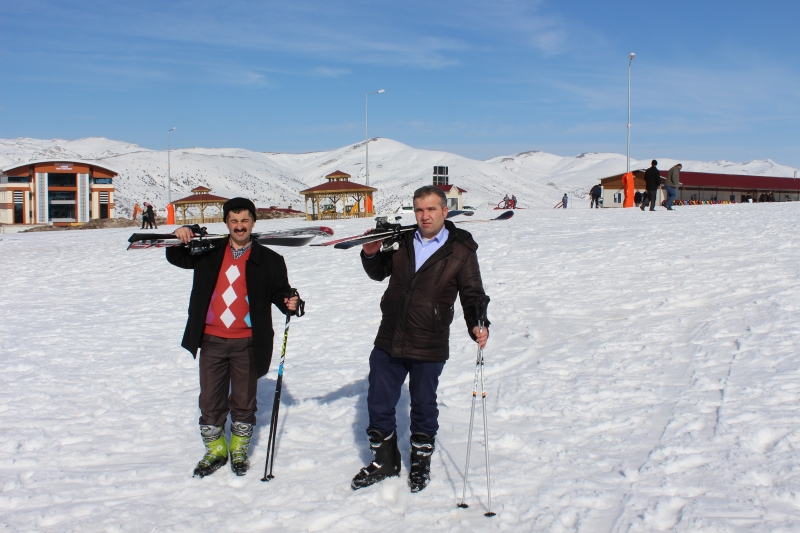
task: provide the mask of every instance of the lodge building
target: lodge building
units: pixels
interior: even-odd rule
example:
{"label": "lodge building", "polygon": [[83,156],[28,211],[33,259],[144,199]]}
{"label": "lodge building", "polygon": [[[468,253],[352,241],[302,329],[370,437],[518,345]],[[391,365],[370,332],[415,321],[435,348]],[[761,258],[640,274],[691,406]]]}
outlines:
{"label": "lodge building", "polygon": [[[680,181],[683,186],[678,189],[677,204],[742,203],[749,194],[756,202],[761,194],[773,193],[776,202],[800,201],[800,179],[796,178],[707,173],[680,171]],[[602,187],[602,206],[608,208],[623,207],[624,196],[623,173],[599,180]],[[633,171],[635,191],[645,192],[644,169]],[[663,187],[658,190],[657,205],[661,204],[667,197]],[[661,170],[660,174],[662,178],[662,187],[668,172]]]}
{"label": "lodge building", "polygon": [[62,225],[81,224],[93,219],[114,218],[114,189],[113,180],[119,173],[106,166],[79,160],[40,160],[15,165],[0,169],[0,225]]}

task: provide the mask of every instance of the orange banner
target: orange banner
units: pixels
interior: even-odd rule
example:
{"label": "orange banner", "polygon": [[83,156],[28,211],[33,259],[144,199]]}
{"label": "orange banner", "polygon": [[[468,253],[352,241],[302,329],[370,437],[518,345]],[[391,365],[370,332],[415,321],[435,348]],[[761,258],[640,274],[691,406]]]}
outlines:
{"label": "orange banner", "polygon": [[629,173],[624,174],[622,178],[624,190],[624,196],[623,207],[625,208],[634,207],[634,198],[635,192],[634,177],[632,172],[627,172]]}
{"label": "orange banner", "polygon": [[167,224],[174,224],[175,222],[174,209],[174,205],[172,204],[168,204],[167,207]]}

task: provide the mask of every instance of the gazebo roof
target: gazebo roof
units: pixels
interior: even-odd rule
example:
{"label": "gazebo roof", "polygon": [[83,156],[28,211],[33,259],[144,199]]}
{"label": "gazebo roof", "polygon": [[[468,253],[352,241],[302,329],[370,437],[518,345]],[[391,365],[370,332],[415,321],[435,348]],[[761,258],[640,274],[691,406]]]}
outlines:
{"label": "gazebo roof", "polygon": [[196,193],[200,193],[209,192],[212,190],[211,189],[205,186],[201,185],[191,190],[191,192]]}
{"label": "gazebo roof", "polygon": [[337,169],[333,172],[325,176],[327,180],[347,179],[348,181],[351,176],[351,175],[341,171]]}
{"label": "gazebo roof", "polygon": [[341,181],[332,181],[304,190],[300,191],[300,194],[308,195],[313,193],[334,192],[374,192],[378,189],[345,180]]}
{"label": "gazebo roof", "polygon": [[171,202],[174,204],[181,204],[192,203],[196,204],[203,203],[217,203],[224,202],[230,199],[206,193],[205,193],[199,194],[193,194],[184,198]]}

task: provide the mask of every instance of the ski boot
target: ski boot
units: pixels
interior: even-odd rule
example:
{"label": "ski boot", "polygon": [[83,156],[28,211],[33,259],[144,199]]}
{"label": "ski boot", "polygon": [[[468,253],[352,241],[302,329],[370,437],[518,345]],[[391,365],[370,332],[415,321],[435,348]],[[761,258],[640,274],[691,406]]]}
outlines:
{"label": "ski boot", "polygon": [[250,466],[248,458],[249,447],[254,428],[253,424],[238,422],[233,422],[231,426],[230,456],[231,460],[231,469],[237,476],[241,476],[245,475]]}
{"label": "ski boot", "polygon": [[201,478],[211,474],[227,463],[228,457],[227,443],[224,432],[224,426],[214,426],[202,425],[200,428],[202,438],[206,448],[206,452],[204,456],[195,468],[193,475]]}
{"label": "ski boot", "polygon": [[430,481],[430,470],[431,456],[435,448],[435,438],[421,433],[417,433],[411,435],[411,467],[409,475],[409,483],[412,493],[419,492],[425,488]]}
{"label": "ski boot", "polygon": [[397,443],[397,435],[395,430],[390,435],[386,436],[379,432],[374,430],[368,432],[370,439],[370,450],[374,457],[373,461],[368,465],[362,468],[353,479],[351,485],[352,489],[355,490],[369,486],[381,481],[388,477],[398,476],[400,471],[401,458]]}

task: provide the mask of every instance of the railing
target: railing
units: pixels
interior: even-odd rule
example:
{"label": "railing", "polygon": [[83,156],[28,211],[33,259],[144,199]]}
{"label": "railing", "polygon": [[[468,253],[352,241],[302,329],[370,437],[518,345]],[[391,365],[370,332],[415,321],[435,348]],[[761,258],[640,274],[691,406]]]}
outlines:
{"label": "railing", "polygon": [[176,213],[175,220],[175,224],[199,224],[214,223],[223,222],[222,216],[207,216],[202,218],[198,216],[199,217],[187,217],[185,221]]}
{"label": "railing", "polygon": [[310,221],[313,220],[332,220],[341,219],[362,218],[366,218],[374,216],[374,212],[361,212],[353,213],[331,212],[325,212],[316,214],[306,213],[306,219]]}

